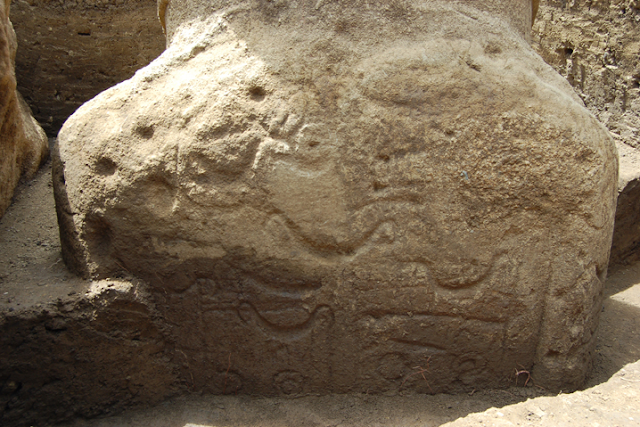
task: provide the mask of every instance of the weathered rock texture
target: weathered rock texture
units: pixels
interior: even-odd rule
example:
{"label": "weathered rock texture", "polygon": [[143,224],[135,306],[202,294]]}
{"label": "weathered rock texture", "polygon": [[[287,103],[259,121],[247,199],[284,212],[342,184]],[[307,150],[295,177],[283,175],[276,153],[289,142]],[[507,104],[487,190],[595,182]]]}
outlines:
{"label": "weathered rock texture", "polygon": [[42,161],[48,156],[48,142],[46,136],[38,124],[31,115],[29,108],[16,90],[16,82],[14,64],[17,45],[15,34],[9,18],[10,0],[0,0],[0,218],[10,204],[15,187],[22,176],[29,176],[36,172]]}
{"label": "weathered rock texture", "polygon": [[[567,82],[541,60],[526,43],[532,8],[531,1],[201,1],[171,1],[164,12],[169,44],[163,55],[131,79],[103,93],[80,108],[61,129],[54,181],[64,257],[79,274],[105,278],[127,271],[145,279],[170,330],[168,342],[185,359],[181,376],[192,390],[265,394],[394,390],[449,391],[506,385],[516,366],[531,369],[538,385],[567,388],[580,386],[589,368],[613,228],[617,174],[615,147],[605,128],[585,110]],[[415,366],[429,367],[428,383],[416,374]]]}
{"label": "weathered rock texture", "polygon": [[146,65],[164,50],[165,38],[158,22],[156,0],[14,0],[12,7],[12,18],[21,48],[16,59],[19,89],[48,134],[54,137],[66,119],[83,103],[104,90],[132,76],[136,70]]}
{"label": "weathered rock texture", "polygon": [[569,81],[589,109],[611,132],[618,145],[620,153],[620,195],[611,255],[611,264],[640,260],[640,164],[635,159],[640,148],[640,63],[638,56],[640,45],[640,3],[636,0],[608,0],[604,1],[572,0],[568,1],[542,0],[533,30],[533,46],[547,62]]}

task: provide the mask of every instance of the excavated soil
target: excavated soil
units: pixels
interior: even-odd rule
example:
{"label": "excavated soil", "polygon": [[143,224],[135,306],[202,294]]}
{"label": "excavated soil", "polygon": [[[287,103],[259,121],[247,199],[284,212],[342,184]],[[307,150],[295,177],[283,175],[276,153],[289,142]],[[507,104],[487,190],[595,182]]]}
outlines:
{"label": "excavated soil", "polygon": [[145,66],[160,54],[165,49],[165,38],[158,20],[156,0],[63,0],[14,0],[11,5],[11,19],[17,35],[19,47],[16,58],[16,74],[18,78],[18,89],[30,106],[35,117],[48,135],[56,135],[65,120],[83,103],[110,87],[129,78],[139,69]]}
{"label": "excavated soil", "polygon": [[[0,223],[0,424],[8,426],[43,426],[65,421],[67,426],[190,426],[311,425],[315,426],[438,425],[492,407],[501,407],[539,396],[552,395],[530,382],[524,387],[526,373],[521,373],[510,389],[479,391],[458,395],[420,395],[400,390],[392,396],[352,395],[263,398],[236,394],[232,377],[224,378],[226,396],[203,396],[190,393],[190,384],[180,382],[178,372],[186,368],[184,360],[163,338],[162,322],[156,318],[153,304],[146,299],[143,283],[126,277],[97,282],[83,281],[69,273],[62,262],[52,192],[50,168],[48,164],[33,181],[21,184],[10,208]],[[627,364],[640,360],[640,263],[612,268],[606,286],[606,298],[601,318],[593,371],[586,387],[603,383]],[[629,403],[614,396],[607,403],[609,411],[624,413]],[[556,411],[566,411],[558,397]],[[429,370],[423,372],[428,381]],[[553,404],[545,410],[554,411]]]}

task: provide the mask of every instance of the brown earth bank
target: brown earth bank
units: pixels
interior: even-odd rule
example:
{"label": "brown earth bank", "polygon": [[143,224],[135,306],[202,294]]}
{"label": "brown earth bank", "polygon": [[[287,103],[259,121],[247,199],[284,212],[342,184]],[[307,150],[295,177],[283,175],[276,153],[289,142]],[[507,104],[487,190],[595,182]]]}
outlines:
{"label": "brown earth bank", "polygon": [[[176,383],[177,371],[188,368],[181,354],[172,350],[163,340],[162,324],[154,315],[153,305],[146,299],[144,283],[126,278],[92,282],[78,279],[67,271],[62,263],[51,189],[50,169],[48,165],[34,180],[20,186],[15,200],[0,224],[0,424],[8,426],[44,426],[76,418],[67,426],[224,426],[339,426],[434,426],[493,407],[498,408],[540,396],[554,396],[530,382],[524,386],[528,373],[515,374],[519,367],[513,366],[512,387],[500,390],[476,391],[455,395],[410,393],[399,384],[397,392],[381,396],[357,394],[279,398],[236,396],[238,384],[233,376],[234,364],[233,354],[228,358],[229,374],[214,379],[227,395],[211,396],[190,393],[190,382]],[[640,360],[640,264],[613,268],[606,283],[604,308],[600,320],[593,370],[586,387],[602,384],[627,364]],[[606,400],[607,412],[594,403],[590,413],[600,425],[611,425],[634,408],[625,399],[639,382],[633,367],[623,378],[615,381],[621,387],[592,392],[584,405],[596,398]],[[503,417],[490,410],[488,415],[520,425],[533,425],[542,412],[528,407]],[[567,394],[535,406],[547,415],[567,412]],[[411,377],[427,383],[432,367],[426,365],[406,372],[401,380]],[[140,409],[121,412],[132,406]]]}
{"label": "brown earth bank", "polygon": [[[55,135],[66,118],[82,104],[103,90],[132,76],[135,71],[147,64],[164,50],[165,40],[156,12],[156,0],[140,0],[125,3],[121,0],[98,1],[92,0],[77,1],[61,0],[57,1],[19,0],[12,3],[12,17],[20,46],[16,61],[19,87],[47,133]],[[628,154],[630,148],[638,148],[640,121],[640,71],[637,53],[640,42],[640,15],[637,1],[632,0],[582,1],[542,0],[532,32],[532,47],[551,65],[570,82],[590,110],[612,133],[618,144],[622,163],[635,156]],[[636,207],[640,200],[640,169],[636,160],[632,175],[621,178],[619,203],[611,258],[614,263],[633,262],[640,258],[640,211]]]}
{"label": "brown earth bank", "polygon": [[[156,12],[156,0],[68,1],[17,0],[12,3],[12,17],[20,46],[16,61],[19,88],[49,135],[55,135],[64,121],[78,107],[101,91],[132,76],[135,71],[147,64],[164,50],[165,40]],[[629,151],[627,147],[638,148],[640,121],[640,71],[637,53],[640,42],[640,16],[637,2],[633,0],[582,1],[542,0],[532,32],[532,46],[542,57],[570,82],[592,113],[608,127],[618,144],[619,151]],[[620,182],[620,196],[611,260],[616,263],[637,260],[640,256],[640,210],[635,207],[640,199],[640,174],[636,165],[633,175]]]}
{"label": "brown earth bank", "polygon": [[157,17],[155,0],[17,0],[12,3],[11,14],[20,47],[16,59],[16,70],[18,77],[18,88],[48,135],[55,136],[63,123],[80,105],[104,90],[130,77],[139,69],[146,65],[164,50],[165,38]]}
{"label": "brown earth bank", "polygon": [[640,156],[637,150],[640,146],[640,62],[637,57],[640,50],[640,3],[635,0],[542,0],[532,32],[532,47],[559,73],[566,78],[591,112],[609,129],[617,144],[621,162],[618,205],[611,257],[611,263],[633,262],[640,259]]}

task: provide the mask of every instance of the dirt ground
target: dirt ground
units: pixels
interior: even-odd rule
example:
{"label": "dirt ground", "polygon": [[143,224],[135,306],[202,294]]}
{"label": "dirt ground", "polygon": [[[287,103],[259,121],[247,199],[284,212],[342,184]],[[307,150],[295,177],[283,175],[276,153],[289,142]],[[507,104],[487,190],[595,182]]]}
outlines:
{"label": "dirt ground", "polygon": [[[552,395],[532,384],[523,387],[526,373],[519,376],[519,383],[507,390],[476,391],[461,395],[407,395],[381,396],[361,395],[313,396],[292,399],[282,398],[259,398],[247,396],[212,396],[190,395],[171,399],[151,408],[134,408],[122,413],[92,420],[77,419],[64,425],[68,427],[90,426],[95,427],[135,426],[180,427],[214,426],[435,426],[493,407],[499,408],[532,398]],[[41,308],[54,301],[80,297],[89,292],[91,283],[76,278],[66,270],[61,258],[50,176],[51,167],[47,164],[33,181],[20,185],[11,207],[0,221],[0,321],[5,314]],[[585,387],[591,387],[604,383],[627,364],[640,360],[640,263],[611,268],[605,289],[606,297],[601,319],[593,372]],[[621,415],[628,410],[628,401],[613,398],[608,402],[608,410]],[[547,411],[567,411],[559,397],[546,406]],[[513,415],[512,424],[530,425],[525,415]]]}

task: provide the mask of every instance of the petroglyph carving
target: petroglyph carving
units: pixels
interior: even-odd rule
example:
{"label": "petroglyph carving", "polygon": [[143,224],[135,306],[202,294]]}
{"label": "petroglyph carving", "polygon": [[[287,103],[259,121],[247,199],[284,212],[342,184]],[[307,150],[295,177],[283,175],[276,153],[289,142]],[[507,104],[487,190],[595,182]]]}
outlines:
{"label": "petroglyph carving", "polygon": [[[532,370],[537,385],[575,387],[586,374],[610,239],[615,195],[615,151],[607,133],[583,107],[564,81],[541,62],[525,42],[533,8],[529,0],[458,1],[368,2],[368,9],[351,2],[306,2],[224,7],[213,1],[199,9],[197,1],[172,0],[166,23],[170,45],[164,55],[129,81],[90,102],[69,120],[60,135],[60,155],[67,185],[56,188],[76,213],[64,230],[78,244],[65,246],[66,257],[95,277],[116,274],[122,267],[147,280],[158,301],[158,309],[172,324],[176,343],[202,371],[225,372],[229,354],[234,354],[234,370],[249,393],[292,393],[396,390],[401,386],[427,392],[505,385],[517,362]],[[111,237],[96,250],[87,220],[95,217]],[[93,174],[95,163],[114,174]]]}

